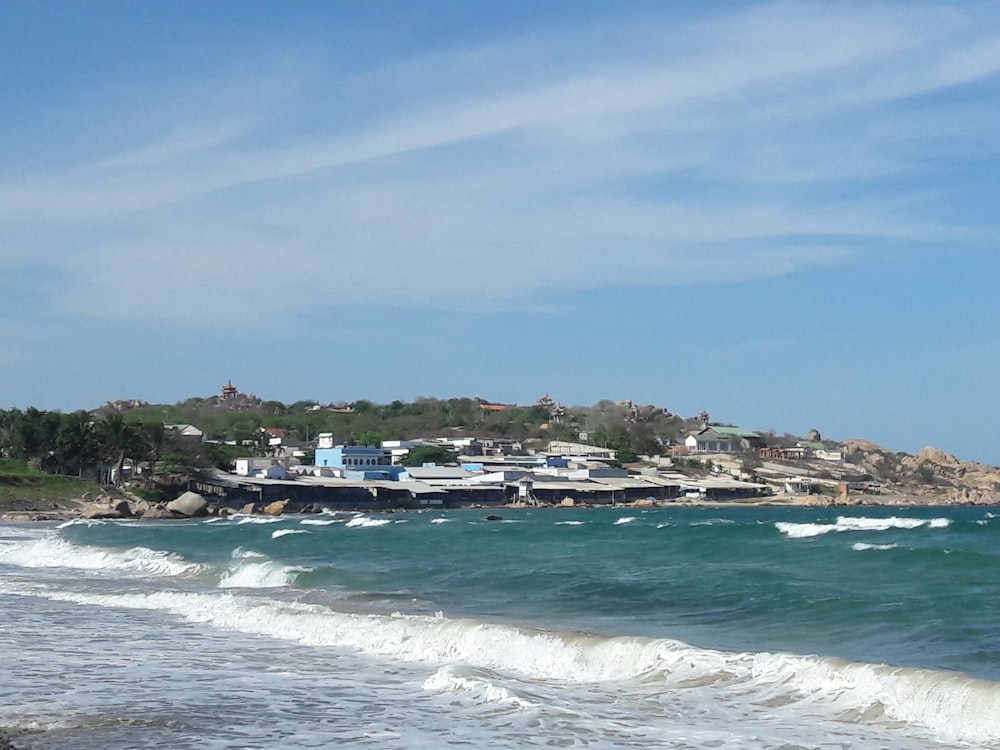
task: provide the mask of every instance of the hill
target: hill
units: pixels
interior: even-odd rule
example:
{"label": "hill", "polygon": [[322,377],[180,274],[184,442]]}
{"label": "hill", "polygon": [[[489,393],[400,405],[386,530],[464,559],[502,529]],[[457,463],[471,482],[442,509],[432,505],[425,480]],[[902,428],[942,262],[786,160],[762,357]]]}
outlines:
{"label": "hill", "polygon": [[[991,503],[1000,500],[1000,468],[961,460],[934,447],[925,448],[917,455],[895,452],[863,439],[823,440],[815,429],[804,438],[788,434],[758,433],[710,421],[707,412],[685,419],[658,405],[605,400],[590,406],[565,406],[546,395],[531,405],[500,404],[480,398],[424,398],[380,404],[369,401],[322,404],[309,400],[286,404],[236,392],[204,398],[195,397],[170,405],[131,400],[112,401],[90,412],[62,413],[33,410],[0,412],[0,455],[21,459],[21,464],[0,465],[0,510],[38,509],[53,500],[64,506],[85,495],[102,492],[100,484],[59,475],[82,473],[98,459],[107,479],[126,457],[153,470],[144,476],[141,491],[153,498],[175,494],[198,471],[214,467],[228,469],[234,457],[267,454],[276,435],[284,445],[296,445],[307,450],[320,433],[333,433],[337,442],[349,445],[378,445],[384,440],[476,437],[504,439],[507,452],[542,450],[553,440],[588,444],[616,451],[621,463],[638,468],[643,457],[675,456],[677,467],[695,472],[728,471],[740,476],[749,475],[780,488],[788,476],[831,495],[845,481],[854,490],[933,502]],[[684,457],[684,438],[706,427],[734,440],[739,452],[720,455],[694,454]],[[842,453],[842,463],[804,458],[804,447]],[[167,426],[195,425],[195,430],[163,429]],[[757,449],[763,446],[773,449],[763,461]]]}

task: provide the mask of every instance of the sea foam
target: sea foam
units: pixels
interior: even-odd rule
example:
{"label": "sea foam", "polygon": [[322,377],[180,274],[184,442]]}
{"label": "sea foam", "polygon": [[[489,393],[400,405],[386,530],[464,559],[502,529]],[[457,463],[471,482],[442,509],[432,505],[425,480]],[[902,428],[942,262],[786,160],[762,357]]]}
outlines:
{"label": "sea foam", "polygon": [[88,605],[161,611],[215,628],[300,642],[306,646],[349,649],[380,658],[427,664],[435,670],[424,684],[427,690],[467,693],[477,700],[514,704],[525,698],[491,680],[490,675],[581,684],[614,683],[607,688],[616,691],[625,686],[652,699],[666,691],[705,691],[704,699],[765,708],[771,712],[791,710],[853,723],[906,722],[927,728],[941,740],[980,745],[1000,741],[1000,685],[955,673],[847,662],[837,659],[764,652],[737,653],[696,648],[674,640],[543,632],[505,625],[433,616],[401,615],[383,616],[342,613],[319,605],[272,600],[237,594],[219,595],[163,591],[141,594],[96,594],[40,589],[26,594]]}
{"label": "sea foam", "polygon": [[273,531],[270,538],[275,539],[288,535],[311,534],[312,532],[300,529],[280,529]]}
{"label": "sea foam", "polygon": [[886,531],[892,529],[910,530],[925,527],[936,529],[945,528],[952,523],[951,519],[945,518],[925,519],[898,517],[878,518],[841,516],[833,523],[806,523],[776,522],[775,527],[781,532],[791,538],[807,538],[835,532],[863,531]]}
{"label": "sea foam", "polygon": [[394,522],[392,519],[374,519],[363,515],[361,516],[356,516],[348,521],[347,520],[346,527],[357,528],[368,528],[388,525]]}
{"label": "sea foam", "polygon": [[202,566],[190,562],[175,554],[142,547],[135,547],[120,551],[88,546],[79,546],[55,536],[47,536],[40,539],[0,546],[0,561],[26,568],[63,568],[113,574],[125,573],[141,577],[152,577],[194,575],[202,570]]}
{"label": "sea foam", "polygon": [[474,668],[467,665],[447,665],[440,668],[424,681],[423,688],[429,691],[458,695],[480,704],[492,704],[520,709],[538,707],[540,703],[532,700],[525,694],[499,684],[497,679],[489,671]]}
{"label": "sea foam", "polygon": [[317,605],[270,600],[243,595],[215,595],[164,591],[144,594],[93,594],[44,590],[18,593],[89,605],[163,611],[184,619],[222,629],[299,642],[307,646],[350,649],[376,657],[428,664],[436,670],[425,683],[426,690],[472,693],[492,701],[516,701],[522,698],[484,676],[491,672],[537,680],[583,684],[614,683],[652,696],[678,690],[708,691],[706,698],[782,711],[787,708],[854,723],[906,722],[925,727],[943,740],[978,745],[1000,742],[1000,685],[955,673],[848,662],[837,659],[764,652],[737,653],[696,648],[675,640],[562,634],[437,616],[396,615],[383,616],[342,613]]}
{"label": "sea foam", "polygon": [[279,588],[293,585],[299,573],[308,572],[307,568],[285,565],[272,560],[265,555],[238,547],[232,554],[233,562],[221,575],[218,586],[222,588],[243,588],[247,589],[266,588]]}

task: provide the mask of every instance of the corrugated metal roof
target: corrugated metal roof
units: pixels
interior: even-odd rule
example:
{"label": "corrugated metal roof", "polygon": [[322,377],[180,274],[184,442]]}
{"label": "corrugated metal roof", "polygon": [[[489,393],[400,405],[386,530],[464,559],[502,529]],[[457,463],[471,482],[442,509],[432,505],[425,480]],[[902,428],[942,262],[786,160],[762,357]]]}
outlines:
{"label": "corrugated metal roof", "polygon": [[554,491],[561,491],[594,492],[608,491],[610,488],[599,485],[595,482],[591,481],[567,481],[555,482],[549,481],[537,482],[533,482],[533,489],[537,490]]}
{"label": "corrugated metal roof", "polygon": [[648,475],[642,477],[642,480],[647,483],[660,487],[676,487],[680,485],[682,481],[688,481],[686,477],[679,478],[667,476]]}

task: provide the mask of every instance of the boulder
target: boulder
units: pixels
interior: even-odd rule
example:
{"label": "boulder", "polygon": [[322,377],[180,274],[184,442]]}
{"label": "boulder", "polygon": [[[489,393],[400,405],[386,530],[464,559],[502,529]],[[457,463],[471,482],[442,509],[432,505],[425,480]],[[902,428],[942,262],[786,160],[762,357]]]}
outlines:
{"label": "boulder", "polygon": [[110,507],[119,513],[121,518],[129,518],[133,516],[133,512],[129,501],[124,499],[110,501]]}
{"label": "boulder", "polygon": [[283,514],[290,500],[288,499],[277,501],[267,504],[262,510],[262,514],[270,516],[279,516]]}
{"label": "boulder", "polygon": [[142,518],[150,520],[167,519],[173,519],[177,518],[177,515],[168,510],[165,506],[161,504],[152,505],[144,511]]}
{"label": "boulder", "polygon": [[251,502],[244,505],[242,509],[238,512],[245,515],[252,515],[257,513],[257,508],[255,504]]}
{"label": "boulder", "polygon": [[123,515],[121,508],[117,506],[108,505],[103,503],[90,503],[80,507],[80,517],[87,519],[118,519],[132,516],[131,513],[127,515]]}
{"label": "boulder", "polygon": [[201,494],[188,491],[166,505],[166,509],[175,514],[189,518],[204,516],[208,514],[208,502]]}

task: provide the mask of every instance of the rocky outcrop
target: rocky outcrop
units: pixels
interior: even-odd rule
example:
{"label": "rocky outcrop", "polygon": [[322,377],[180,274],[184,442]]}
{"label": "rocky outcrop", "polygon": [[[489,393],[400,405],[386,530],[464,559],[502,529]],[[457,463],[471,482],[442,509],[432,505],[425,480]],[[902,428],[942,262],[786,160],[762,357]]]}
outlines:
{"label": "rocky outcrop", "polygon": [[852,439],[844,441],[842,445],[847,462],[873,477],[875,481],[891,485],[898,491],[934,499],[940,502],[990,504],[1000,502],[1000,468],[976,462],[963,461],[939,448],[931,446],[922,448],[917,455],[893,452],[883,447],[865,440]]}

